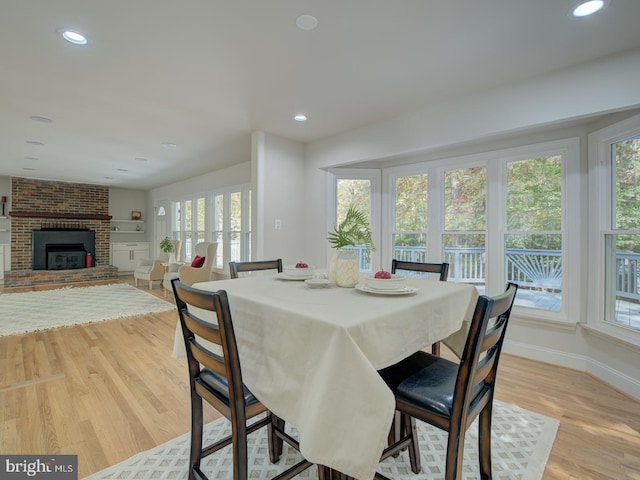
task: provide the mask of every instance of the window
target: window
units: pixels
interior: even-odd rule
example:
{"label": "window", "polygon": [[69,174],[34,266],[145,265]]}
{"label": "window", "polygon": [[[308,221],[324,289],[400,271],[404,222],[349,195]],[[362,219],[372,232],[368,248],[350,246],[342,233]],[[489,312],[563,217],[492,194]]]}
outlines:
{"label": "window", "polygon": [[449,263],[449,276],[452,281],[472,283],[479,287],[480,291],[484,293],[485,277],[486,197],[486,167],[471,167],[460,169],[444,171],[444,231],[442,235],[443,255],[444,261]]}
{"label": "window", "polygon": [[191,262],[195,244],[205,241],[205,197],[195,197],[174,203],[173,238],[182,240],[181,257],[180,261]]}
{"label": "window", "polygon": [[212,227],[211,236],[212,241],[217,242],[218,246],[215,267],[222,269],[231,261],[251,261],[251,192],[248,186],[227,189],[223,191],[212,193],[211,223]]}
{"label": "window", "polygon": [[515,304],[530,307],[560,311],[562,303],[562,155],[551,155],[538,158],[513,161],[508,162],[506,166],[506,205],[505,263],[506,271],[505,280],[518,283],[519,289]]}
{"label": "window", "polygon": [[590,185],[596,193],[592,206],[600,210],[598,226],[591,231],[592,236],[599,239],[597,256],[601,259],[600,268],[594,270],[600,281],[590,285],[590,297],[595,303],[590,324],[605,328],[626,339],[640,339],[640,316],[640,287],[637,282],[640,275],[640,116],[636,116],[590,135]]}
{"label": "window", "polygon": [[395,178],[394,186],[395,194],[394,215],[392,236],[393,258],[399,260],[417,262],[428,262],[427,239],[427,218],[428,178],[426,174],[418,174],[409,176],[402,176]]}
{"label": "window", "polygon": [[[350,206],[359,209],[369,214],[372,232],[375,232],[372,239],[375,247],[379,249],[379,212],[380,172],[367,170],[334,169],[332,188],[333,192],[330,196],[335,202],[334,215],[329,221],[328,231],[333,231],[334,227],[341,222]],[[376,253],[362,245],[352,247],[358,251],[360,272],[370,272],[377,268],[379,262]]]}
{"label": "window", "polygon": [[382,172],[382,258],[393,258],[425,262],[446,262],[450,264],[448,280],[474,284],[480,292],[494,295],[504,290],[506,282],[512,281],[520,285],[516,303],[518,316],[557,322],[575,323],[580,320],[580,283],[579,260],[585,244],[581,221],[579,138],[571,138],[451,158],[446,158],[386,168]]}

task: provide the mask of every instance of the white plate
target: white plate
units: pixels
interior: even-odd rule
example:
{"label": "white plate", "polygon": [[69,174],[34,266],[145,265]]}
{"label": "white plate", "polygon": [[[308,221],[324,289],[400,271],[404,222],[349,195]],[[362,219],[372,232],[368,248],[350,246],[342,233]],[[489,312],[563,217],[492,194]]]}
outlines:
{"label": "white plate", "polygon": [[309,287],[314,288],[324,288],[329,286],[333,284],[332,283],[331,281],[327,279],[317,278],[313,278],[305,280],[305,282]]}
{"label": "white plate", "polygon": [[312,278],[312,274],[306,275],[294,275],[296,276],[289,275],[284,272],[280,272],[279,274],[278,272],[276,277],[282,280],[295,281],[302,281],[307,280]]}
{"label": "white plate", "polygon": [[371,288],[366,285],[362,284],[356,284],[355,288],[360,291],[371,294],[380,295],[405,295],[412,294],[416,293],[419,289],[414,287],[409,286],[405,286],[401,288],[392,290],[389,289],[385,290],[380,290]]}

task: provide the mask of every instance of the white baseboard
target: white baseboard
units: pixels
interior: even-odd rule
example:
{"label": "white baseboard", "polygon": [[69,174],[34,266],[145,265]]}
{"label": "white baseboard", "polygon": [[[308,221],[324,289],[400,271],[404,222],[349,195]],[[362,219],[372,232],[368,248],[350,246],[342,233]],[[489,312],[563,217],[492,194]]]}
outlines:
{"label": "white baseboard", "polygon": [[597,378],[628,395],[640,400],[640,381],[608,366],[602,363],[584,356],[572,354],[565,352],[519,342],[509,341],[505,340],[503,347],[503,352],[572,369],[589,373]]}
{"label": "white baseboard", "polygon": [[503,347],[503,352],[548,363],[565,367],[580,371],[587,371],[588,359],[586,356],[573,354],[557,350],[545,348],[537,345],[533,345],[521,342],[505,340]]}
{"label": "white baseboard", "polygon": [[593,359],[589,359],[588,363],[587,372],[628,395],[640,400],[640,381]]}

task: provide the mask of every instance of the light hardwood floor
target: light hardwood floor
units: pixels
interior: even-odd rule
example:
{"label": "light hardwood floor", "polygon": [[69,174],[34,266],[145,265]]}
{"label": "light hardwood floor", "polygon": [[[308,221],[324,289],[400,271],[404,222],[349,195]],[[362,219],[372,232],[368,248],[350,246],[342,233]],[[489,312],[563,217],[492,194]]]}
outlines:
{"label": "light hardwood floor", "polygon": [[[187,432],[189,428],[189,398],[185,360],[172,359],[171,354],[177,314],[173,311],[21,335],[0,337],[0,451],[4,454],[77,454],[81,478]],[[640,403],[587,374],[504,354],[499,372],[497,399],[561,420],[560,426],[544,475],[543,480],[640,479]],[[206,422],[218,418],[216,412],[209,409]],[[152,293],[163,299],[163,290],[156,286]],[[125,276],[120,279],[133,285],[133,278]]]}

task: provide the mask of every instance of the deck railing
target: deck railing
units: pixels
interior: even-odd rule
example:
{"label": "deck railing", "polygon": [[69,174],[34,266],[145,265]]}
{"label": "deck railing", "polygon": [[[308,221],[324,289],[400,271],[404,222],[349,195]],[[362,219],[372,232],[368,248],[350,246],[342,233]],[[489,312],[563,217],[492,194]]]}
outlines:
{"label": "deck railing", "polygon": [[[506,281],[513,281],[523,287],[533,287],[558,292],[562,290],[562,253],[558,250],[516,249],[506,249]],[[484,284],[486,275],[485,264],[485,250],[481,248],[444,248],[444,261],[450,264],[449,279],[458,282]],[[639,279],[640,274],[640,254],[636,254],[617,252],[616,257],[616,295],[620,298],[640,302]],[[399,246],[394,248],[394,258],[405,261],[427,262],[427,252],[425,247],[409,247]],[[358,251],[361,271],[370,271],[370,258],[364,247],[352,247]]]}

